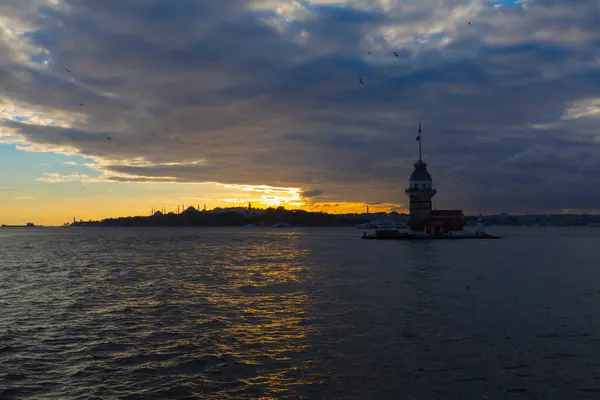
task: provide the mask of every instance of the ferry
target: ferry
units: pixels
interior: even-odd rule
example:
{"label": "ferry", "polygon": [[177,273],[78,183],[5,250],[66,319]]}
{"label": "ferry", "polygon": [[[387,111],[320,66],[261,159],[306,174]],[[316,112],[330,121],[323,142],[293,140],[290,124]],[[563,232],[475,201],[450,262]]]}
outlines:
{"label": "ferry", "polygon": [[488,234],[484,232],[484,226],[482,217],[479,217],[475,233],[462,231],[448,231],[444,233],[440,231],[434,233],[422,232],[415,232],[409,229],[407,230],[402,230],[391,227],[386,227],[375,229],[375,232],[370,234],[364,231],[362,239],[381,239],[412,240],[446,239],[500,239],[501,237]]}
{"label": "ferry", "polygon": [[397,230],[410,230],[407,224],[402,222],[396,222],[388,220],[373,220],[368,223],[360,224],[356,225],[356,229],[360,229],[365,230],[365,229],[370,230],[384,229],[393,228]]}
{"label": "ferry", "polygon": [[37,226],[33,223],[29,222],[25,224],[27,225],[12,225],[2,224],[1,228],[34,228]]}

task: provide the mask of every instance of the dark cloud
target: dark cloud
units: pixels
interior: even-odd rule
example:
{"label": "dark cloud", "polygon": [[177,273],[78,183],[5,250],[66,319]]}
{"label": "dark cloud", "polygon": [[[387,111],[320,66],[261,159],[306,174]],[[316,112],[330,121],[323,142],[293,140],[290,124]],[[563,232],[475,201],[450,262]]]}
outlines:
{"label": "dark cloud", "polygon": [[[599,5],[592,1],[526,1],[527,7],[483,8],[465,1],[401,3],[390,9],[385,1],[348,1],[345,7],[290,1],[290,9],[270,0],[185,1],[107,0],[96,2],[69,0],[56,7],[43,0],[7,0],[0,5],[1,23],[29,33],[24,36],[0,33],[0,83],[3,91],[5,114],[19,115],[28,110],[41,117],[4,123],[3,133],[17,133],[41,149],[71,145],[83,154],[105,160],[105,171],[116,180],[143,181],[166,177],[185,182],[215,181],[224,183],[308,187],[318,182],[320,189],[305,190],[305,198],[327,193],[328,201],[405,202],[404,188],[416,154],[416,120],[423,120],[423,150],[439,192],[435,199],[439,207],[462,207],[470,211],[527,211],[598,207],[600,196],[597,173],[600,166],[597,126],[600,91],[600,51]],[[30,62],[52,56],[46,68]],[[436,36],[431,42],[420,43],[423,36]],[[61,122],[46,127],[48,118]],[[281,7],[278,15],[271,3]]]}
{"label": "dark cloud", "polygon": [[319,189],[309,189],[311,190],[306,190],[301,193],[301,196],[307,198],[311,198],[315,197],[320,196],[323,194],[323,191]]}

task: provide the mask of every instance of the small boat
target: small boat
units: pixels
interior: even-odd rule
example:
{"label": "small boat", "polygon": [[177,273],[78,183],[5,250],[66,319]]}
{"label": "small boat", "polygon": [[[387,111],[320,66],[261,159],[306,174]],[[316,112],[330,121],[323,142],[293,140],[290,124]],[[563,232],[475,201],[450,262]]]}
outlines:
{"label": "small boat", "polygon": [[401,238],[413,236],[415,235],[408,227],[404,228],[397,228],[393,226],[388,227],[383,227],[376,229],[374,233],[369,235],[364,231],[364,236],[373,236],[380,238],[392,238],[390,237],[398,238],[403,237]]}
{"label": "small boat", "polygon": [[12,225],[2,224],[2,228],[34,228],[37,226],[33,223],[29,222],[25,224],[27,225]]}
{"label": "small boat", "polygon": [[452,231],[441,234],[418,233],[408,230],[408,232],[391,227],[376,229],[374,233],[369,234],[364,231],[362,239],[371,239],[388,240],[392,239],[399,240],[421,240],[458,239],[501,239],[501,237],[484,233],[484,225],[482,217],[479,217],[475,232],[457,231]]}
{"label": "small boat", "polygon": [[367,229],[372,230],[388,228],[392,228],[409,231],[409,227],[403,222],[396,222],[388,220],[383,220],[379,221],[375,220],[367,223],[356,225],[356,229]]}
{"label": "small boat", "polygon": [[256,225],[252,224],[249,224],[242,226],[242,228],[256,228]]}
{"label": "small boat", "polygon": [[407,234],[400,234],[392,232],[388,232],[376,231],[376,234],[370,234],[364,233],[362,239],[383,240],[447,240],[470,239],[501,239],[501,237],[492,235],[485,233],[467,233],[460,235],[453,234],[435,235],[413,234],[415,233]]}
{"label": "small boat", "polygon": [[291,225],[286,223],[277,223],[272,226],[274,227],[282,228],[285,227],[291,227]]}

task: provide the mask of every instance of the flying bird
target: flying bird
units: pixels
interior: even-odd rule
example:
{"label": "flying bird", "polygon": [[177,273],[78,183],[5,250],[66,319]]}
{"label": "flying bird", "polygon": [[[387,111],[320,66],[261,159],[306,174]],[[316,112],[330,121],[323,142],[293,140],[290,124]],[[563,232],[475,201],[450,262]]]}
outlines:
{"label": "flying bird", "polygon": [[363,78],[359,78],[359,82],[362,84],[364,84],[364,83],[362,79]]}
{"label": "flying bird", "polygon": [[111,137],[107,136],[107,140],[112,140]]}
{"label": "flying bird", "polygon": [[83,105],[81,102],[80,106],[82,107]]}
{"label": "flying bird", "polygon": [[68,72],[70,72],[70,70],[68,69],[64,69]]}
{"label": "flying bird", "polygon": [[393,52],[393,54],[396,55],[394,56],[398,58],[399,56],[397,52]]}
{"label": "flying bird", "polygon": [[468,24],[471,25],[471,22],[469,20]]}

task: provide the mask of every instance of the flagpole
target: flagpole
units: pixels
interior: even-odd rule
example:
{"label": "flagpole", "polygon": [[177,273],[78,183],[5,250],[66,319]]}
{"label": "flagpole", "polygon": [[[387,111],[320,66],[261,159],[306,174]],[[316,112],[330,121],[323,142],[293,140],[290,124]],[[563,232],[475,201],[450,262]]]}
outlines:
{"label": "flagpole", "polygon": [[419,161],[422,161],[422,157],[421,142],[422,141],[421,134],[421,122],[419,119],[419,131],[418,129],[419,137]]}

